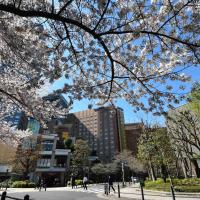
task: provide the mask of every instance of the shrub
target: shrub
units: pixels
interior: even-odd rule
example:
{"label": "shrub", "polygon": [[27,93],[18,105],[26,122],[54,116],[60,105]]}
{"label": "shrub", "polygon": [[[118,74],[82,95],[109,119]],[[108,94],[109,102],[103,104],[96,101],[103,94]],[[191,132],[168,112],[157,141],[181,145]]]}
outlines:
{"label": "shrub", "polygon": [[[180,192],[200,192],[200,178],[189,178],[187,179],[173,179],[173,183],[175,191]],[[167,183],[165,183],[160,179],[156,180],[158,181],[146,181],[145,184],[145,189],[156,190],[166,191],[170,191],[170,183],[169,179],[167,179]]]}
{"label": "shrub", "polygon": [[35,183],[31,182],[27,180],[28,181],[17,181],[13,182],[12,187],[15,188],[30,188],[35,187]]}
{"label": "shrub", "polygon": [[76,179],[78,180],[75,180],[76,185],[82,185],[82,180],[80,179]]}
{"label": "shrub", "polygon": [[95,182],[93,180],[89,180],[89,184],[93,184]]}
{"label": "shrub", "polygon": [[8,188],[12,186],[12,182],[13,183],[11,179],[8,179],[0,183],[0,186],[3,188],[9,187]]}
{"label": "shrub", "polygon": [[10,179],[12,182],[17,181],[21,181],[22,179],[22,175],[19,175],[15,174],[17,175],[12,175]]}
{"label": "shrub", "polygon": [[183,186],[176,186],[174,187],[175,191],[180,192],[189,192],[193,193],[196,192],[200,192],[200,186],[198,185],[189,186],[185,186],[181,185]]}

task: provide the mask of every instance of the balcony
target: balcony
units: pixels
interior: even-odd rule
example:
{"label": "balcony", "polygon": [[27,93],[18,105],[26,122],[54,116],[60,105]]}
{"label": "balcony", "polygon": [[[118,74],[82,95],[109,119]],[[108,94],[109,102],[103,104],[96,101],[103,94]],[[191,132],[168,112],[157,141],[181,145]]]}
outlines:
{"label": "balcony", "polygon": [[62,167],[53,167],[45,168],[37,167],[36,170],[36,172],[65,172],[66,170],[66,168]]}
{"label": "balcony", "polygon": [[57,139],[57,134],[52,134],[48,135],[40,135],[42,140],[52,140]]}
{"label": "balcony", "polygon": [[40,151],[39,154],[42,155],[52,155],[52,151]]}
{"label": "balcony", "polygon": [[57,156],[66,156],[72,151],[69,149],[56,149],[55,154]]}

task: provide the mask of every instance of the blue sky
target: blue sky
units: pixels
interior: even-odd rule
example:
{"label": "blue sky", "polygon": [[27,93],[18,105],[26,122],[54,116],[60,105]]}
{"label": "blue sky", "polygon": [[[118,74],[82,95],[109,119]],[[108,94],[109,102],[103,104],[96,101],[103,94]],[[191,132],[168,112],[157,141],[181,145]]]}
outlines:
{"label": "blue sky", "polygon": [[[144,122],[148,122],[150,124],[158,123],[163,126],[165,123],[164,117],[160,116],[155,116],[151,114],[153,113],[144,113],[143,111],[139,111],[136,113],[133,112],[133,109],[126,101],[122,100],[118,100],[116,104],[117,106],[121,107],[124,111],[125,123],[141,122],[142,119]],[[185,73],[191,75],[191,81],[186,83],[187,87],[187,90],[185,91],[189,91],[192,85],[195,81],[200,81],[200,68],[198,67],[191,67],[185,71]],[[93,108],[94,108],[98,107],[94,105],[95,104],[95,100],[89,101],[88,99],[84,99],[80,101],[74,101],[73,108],[69,111],[71,112],[75,112],[84,110],[88,109],[88,105],[90,104],[94,104]],[[64,84],[66,80],[67,79],[62,78],[61,79],[52,85],[49,89],[51,91],[55,89],[61,88]],[[172,86],[176,86],[178,82],[174,82],[173,84],[172,82]],[[178,105],[179,106],[185,103],[183,101],[182,104]]]}

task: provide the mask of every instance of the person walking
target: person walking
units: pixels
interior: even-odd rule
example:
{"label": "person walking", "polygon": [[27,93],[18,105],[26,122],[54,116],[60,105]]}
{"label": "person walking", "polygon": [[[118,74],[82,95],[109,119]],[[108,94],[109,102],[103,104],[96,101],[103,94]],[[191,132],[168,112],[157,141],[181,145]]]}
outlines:
{"label": "person walking", "polygon": [[133,175],[132,177],[131,175],[131,180],[132,184],[135,184],[134,179]]}
{"label": "person walking", "polygon": [[83,187],[86,191],[87,189],[87,184],[88,180],[86,176],[84,176],[83,181]]}
{"label": "person walking", "polygon": [[112,188],[115,194],[115,190],[113,186],[113,180],[111,176],[108,177],[108,182],[109,188],[108,189],[110,194],[110,188]]}
{"label": "person walking", "polygon": [[35,189],[38,189],[40,192],[41,188],[41,177],[38,177],[38,178]]}
{"label": "person walking", "polygon": [[42,179],[41,183],[41,187],[43,187],[46,192],[46,180],[44,179]]}
{"label": "person walking", "polygon": [[74,189],[76,185],[75,178],[76,177],[72,176],[71,181],[72,189]]}

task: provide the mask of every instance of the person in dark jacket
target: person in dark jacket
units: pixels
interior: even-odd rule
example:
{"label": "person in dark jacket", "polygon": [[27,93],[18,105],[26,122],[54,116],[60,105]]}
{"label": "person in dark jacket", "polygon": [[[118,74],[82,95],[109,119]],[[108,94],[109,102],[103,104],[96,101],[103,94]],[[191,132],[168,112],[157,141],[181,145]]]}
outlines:
{"label": "person in dark jacket", "polygon": [[75,188],[75,185],[77,189],[75,177],[73,176],[72,175],[71,182],[72,189]]}
{"label": "person in dark jacket", "polygon": [[36,184],[35,189],[39,189],[40,191],[41,183],[41,177],[38,177],[37,183]]}
{"label": "person in dark jacket", "polygon": [[110,193],[110,188],[112,188],[115,194],[115,190],[113,186],[113,180],[111,176],[108,177],[109,193]]}

